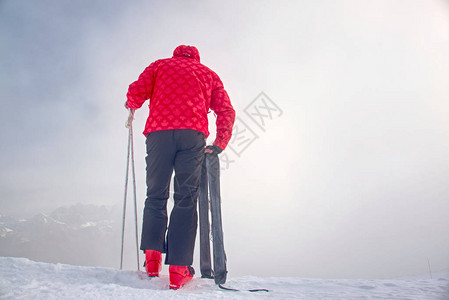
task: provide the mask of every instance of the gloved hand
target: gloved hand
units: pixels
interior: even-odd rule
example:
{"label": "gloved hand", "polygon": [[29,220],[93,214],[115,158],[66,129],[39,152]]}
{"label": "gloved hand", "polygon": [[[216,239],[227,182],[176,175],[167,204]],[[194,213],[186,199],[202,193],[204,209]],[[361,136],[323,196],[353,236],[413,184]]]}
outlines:
{"label": "gloved hand", "polygon": [[205,151],[206,154],[213,154],[217,155],[221,153],[224,150],[219,147],[215,145],[208,145],[210,146],[206,146]]}

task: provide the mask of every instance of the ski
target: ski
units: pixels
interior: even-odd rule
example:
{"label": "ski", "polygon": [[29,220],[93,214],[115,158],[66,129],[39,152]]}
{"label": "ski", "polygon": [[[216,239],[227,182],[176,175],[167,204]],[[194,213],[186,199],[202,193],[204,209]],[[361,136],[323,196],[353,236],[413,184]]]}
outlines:
{"label": "ski", "polygon": [[207,177],[207,170],[206,155],[205,155],[202,166],[201,177],[200,190],[198,198],[199,213],[200,245],[200,269],[202,278],[213,278],[213,273],[211,264],[210,243],[210,234],[209,211],[208,182]]}
{"label": "ski", "polygon": [[[216,284],[222,289],[230,291],[239,291],[241,290],[229,288],[222,285],[226,283],[227,275],[226,261],[227,262],[224,246],[222,225],[221,210],[220,181],[220,168],[219,159],[217,154],[206,154],[203,161],[199,197],[198,196],[199,213],[200,235],[200,267],[202,278],[213,278]],[[212,270],[210,244],[210,234],[211,228],[212,226],[213,262],[213,268]],[[264,289],[252,289],[248,292],[267,292],[270,290]],[[211,216],[212,225],[211,227],[209,222],[209,207]]]}
{"label": "ski", "polygon": [[[242,290],[235,289],[226,287],[222,286],[224,285],[219,284],[218,287],[224,290],[233,291],[242,291]],[[267,289],[251,289],[249,290],[245,290],[243,291],[255,292],[269,292],[269,290]]]}
{"label": "ski", "polygon": [[[226,262],[226,256],[224,248],[221,213],[220,182],[220,168],[218,154],[205,154],[202,171],[199,197],[200,235],[200,269],[203,278],[214,278],[215,284],[225,284],[227,275]],[[212,235],[213,271],[211,266],[210,243],[209,233],[212,226]],[[211,221],[212,225],[210,227],[209,218],[209,202],[210,204]]]}

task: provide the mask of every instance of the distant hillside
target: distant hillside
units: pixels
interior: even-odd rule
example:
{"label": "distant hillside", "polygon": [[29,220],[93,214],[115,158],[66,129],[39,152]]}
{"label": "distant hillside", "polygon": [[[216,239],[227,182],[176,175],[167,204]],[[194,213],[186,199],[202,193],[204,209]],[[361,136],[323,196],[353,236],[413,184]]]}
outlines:
{"label": "distant hillside", "polygon": [[120,247],[121,215],[104,206],[86,205],[79,204],[69,207],[62,207],[58,208],[48,215],[40,213],[29,219],[18,220],[8,216],[0,215],[0,256],[24,257],[35,260],[48,262],[111,267],[117,267],[119,263]]}

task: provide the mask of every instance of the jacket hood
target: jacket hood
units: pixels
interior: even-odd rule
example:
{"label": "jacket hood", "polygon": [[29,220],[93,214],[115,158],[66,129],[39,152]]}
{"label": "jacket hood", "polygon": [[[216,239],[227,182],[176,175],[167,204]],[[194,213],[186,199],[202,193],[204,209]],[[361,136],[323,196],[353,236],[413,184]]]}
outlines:
{"label": "jacket hood", "polygon": [[187,45],[180,45],[175,49],[173,53],[173,57],[189,57],[194,59],[199,62],[200,62],[200,57],[198,49],[196,47]]}

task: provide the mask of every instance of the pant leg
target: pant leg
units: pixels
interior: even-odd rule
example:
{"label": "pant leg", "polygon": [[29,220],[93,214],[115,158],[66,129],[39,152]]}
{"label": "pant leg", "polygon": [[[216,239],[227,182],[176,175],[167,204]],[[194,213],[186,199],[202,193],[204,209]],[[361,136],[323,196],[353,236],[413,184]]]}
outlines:
{"label": "pant leg", "polygon": [[164,252],[166,251],[165,237],[167,229],[167,201],[169,197],[169,187],[173,169],[176,150],[176,144],[174,140],[174,134],[173,130],[158,131],[152,132],[147,136],[146,144],[147,148],[146,166],[147,176],[147,196],[143,216],[143,221],[141,241],[141,250],[149,249]]}
{"label": "pant leg", "polygon": [[175,189],[174,198],[174,207],[171,213],[169,226],[167,236],[167,247],[166,264],[177,265],[191,265],[193,262],[193,256],[195,240],[197,228],[197,199],[201,175],[202,162],[204,157],[205,140],[203,133],[196,131],[187,129],[185,130],[175,130],[175,136],[177,147],[177,151],[174,164],[175,173],[174,184]]}

